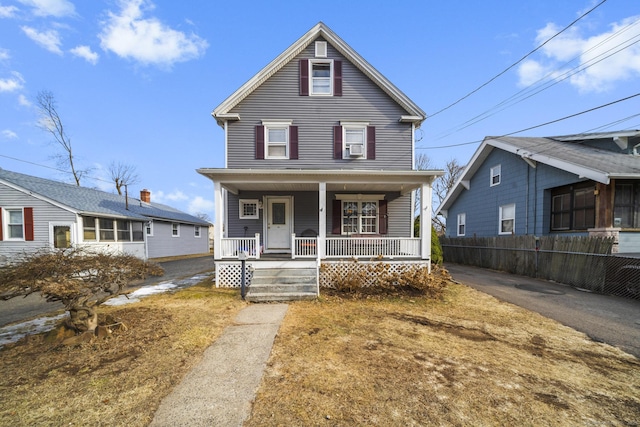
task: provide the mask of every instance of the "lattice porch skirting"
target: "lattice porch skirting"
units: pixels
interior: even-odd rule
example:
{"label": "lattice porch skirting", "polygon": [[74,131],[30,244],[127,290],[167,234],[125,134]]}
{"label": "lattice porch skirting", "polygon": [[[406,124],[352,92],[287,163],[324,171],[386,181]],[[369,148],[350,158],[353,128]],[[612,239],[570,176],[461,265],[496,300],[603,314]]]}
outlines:
{"label": "lattice porch skirting", "polygon": [[[241,262],[216,262],[216,287],[230,287],[237,288],[241,287],[242,273]],[[249,263],[245,263],[245,269],[246,279],[245,285],[250,286],[253,275],[253,266]]]}

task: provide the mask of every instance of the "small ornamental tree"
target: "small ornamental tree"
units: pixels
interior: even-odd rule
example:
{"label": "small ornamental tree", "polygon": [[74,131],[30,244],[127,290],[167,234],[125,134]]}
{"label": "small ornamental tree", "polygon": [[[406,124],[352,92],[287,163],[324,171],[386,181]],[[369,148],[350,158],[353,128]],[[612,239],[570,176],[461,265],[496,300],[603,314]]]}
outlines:
{"label": "small ornamental tree", "polygon": [[61,302],[69,312],[68,326],[78,332],[95,331],[97,325],[97,307],[112,297],[123,294],[125,287],[134,281],[145,278],[149,275],[160,276],[165,272],[160,266],[127,254],[90,253],[78,248],[70,248],[42,251],[27,255],[19,263],[0,268],[0,299],[5,300],[34,293],[41,293],[48,302]]}

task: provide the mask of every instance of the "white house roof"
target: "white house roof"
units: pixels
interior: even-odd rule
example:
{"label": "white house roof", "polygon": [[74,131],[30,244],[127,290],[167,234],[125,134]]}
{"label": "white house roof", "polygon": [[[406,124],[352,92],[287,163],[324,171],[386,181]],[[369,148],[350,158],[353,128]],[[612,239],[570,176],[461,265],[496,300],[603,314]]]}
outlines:
{"label": "white house roof", "polygon": [[387,94],[410,114],[402,116],[401,120],[413,122],[418,126],[426,117],[426,113],[422,110],[401,91],[323,23],[319,22],[299,39],[272,61],[213,110],[212,115],[221,126],[228,119],[238,119],[237,114],[232,114],[231,110],[273,75],[293,59],[318,37],[322,37],[382,89]]}
{"label": "white house roof", "polygon": [[[611,179],[640,179],[640,158],[630,139],[636,140],[640,135],[640,130],[631,130],[615,132],[584,134],[550,137],[514,137],[510,136],[486,137],[474,154],[455,185],[449,192],[437,212],[446,211],[464,189],[469,187],[470,180],[495,147],[519,156],[532,165],[538,162],[573,173],[579,177],[588,179],[605,184],[609,184]],[[624,140],[624,149],[632,152],[627,154],[620,151],[599,148],[594,144],[584,143],[597,140],[609,140],[619,144]],[[639,140],[634,144],[640,144]]]}

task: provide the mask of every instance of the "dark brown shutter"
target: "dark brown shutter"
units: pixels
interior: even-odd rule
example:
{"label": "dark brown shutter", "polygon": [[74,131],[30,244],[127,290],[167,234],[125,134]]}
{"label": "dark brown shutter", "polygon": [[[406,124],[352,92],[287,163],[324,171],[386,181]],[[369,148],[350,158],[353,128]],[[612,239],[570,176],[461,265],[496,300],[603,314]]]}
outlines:
{"label": "dark brown shutter", "polygon": [[3,233],[2,235],[3,230],[2,219],[2,208],[0,208],[0,241],[4,240],[3,239]]}
{"label": "dark brown shutter", "polygon": [[258,124],[255,128],[255,159],[265,159],[264,134],[264,126]]}
{"label": "dark brown shutter", "polygon": [[375,131],[375,127],[373,126],[368,126],[367,129],[367,159],[374,160],[375,160],[375,138],[376,140]]}
{"label": "dark brown shutter", "polygon": [[25,207],[23,211],[24,213],[24,219],[25,241],[34,241],[34,227],[33,212],[33,208]]}
{"label": "dark brown shutter", "polygon": [[379,234],[387,234],[388,215],[387,214],[387,200],[379,200]]}
{"label": "dark brown shutter", "polygon": [[343,146],[342,141],[342,126],[334,126],[334,159],[342,159]]}
{"label": "dark brown shutter", "polygon": [[341,231],[342,205],[341,200],[332,200],[333,207],[332,212],[332,234],[336,235],[340,235]]}
{"label": "dark brown shutter", "polygon": [[334,68],[333,95],[336,96],[342,96],[342,61],[336,59],[333,64],[334,64]]}
{"label": "dark brown shutter", "polygon": [[309,96],[309,59],[301,59],[299,62],[299,96]]}
{"label": "dark brown shutter", "polygon": [[289,126],[289,158],[297,160],[299,155],[298,152],[298,126]]}

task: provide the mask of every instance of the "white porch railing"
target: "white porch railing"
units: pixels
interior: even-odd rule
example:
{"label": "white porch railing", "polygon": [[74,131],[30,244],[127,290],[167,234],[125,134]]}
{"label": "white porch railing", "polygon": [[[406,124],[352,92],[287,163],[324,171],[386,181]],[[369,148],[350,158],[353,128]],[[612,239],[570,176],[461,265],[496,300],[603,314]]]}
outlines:
{"label": "white porch railing", "polygon": [[317,237],[296,237],[295,232],[292,236],[292,259],[299,258],[317,258]]}
{"label": "white porch railing", "polygon": [[420,250],[421,244],[420,238],[379,237],[327,237],[326,254],[326,258],[337,257],[375,257],[380,256],[392,258],[412,258],[421,256]]}
{"label": "white porch railing", "polygon": [[237,258],[240,253],[245,252],[249,258],[259,259],[261,250],[260,241],[260,234],[256,233],[255,237],[247,238],[223,238],[221,242],[221,258]]}

